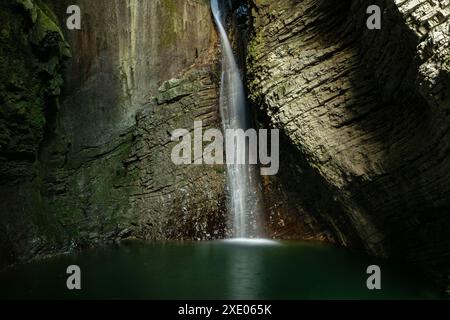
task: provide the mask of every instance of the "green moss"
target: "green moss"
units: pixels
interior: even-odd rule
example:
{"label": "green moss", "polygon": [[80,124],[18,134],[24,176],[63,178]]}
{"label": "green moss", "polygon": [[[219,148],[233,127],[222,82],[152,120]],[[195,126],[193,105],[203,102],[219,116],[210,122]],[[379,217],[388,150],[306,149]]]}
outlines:
{"label": "green moss", "polygon": [[[139,178],[139,170],[131,170],[124,164],[129,157],[133,146],[133,134],[129,134],[113,142],[102,150],[88,150],[81,155],[81,159],[71,159],[66,168],[62,169],[61,173],[67,187],[66,191],[53,199],[51,204],[48,208],[48,214],[56,219],[64,232],[64,238],[82,246],[92,244],[93,239],[88,238],[90,233],[102,236],[115,233],[123,221],[129,218],[124,211],[129,207],[128,203],[134,184]],[[77,169],[67,176],[67,168],[74,165],[75,160]],[[98,158],[98,153],[108,152],[108,156]],[[94,158],[98,159],[95,161],[88,161]]]}
{"label": "green moss", "polygon": [[[61,232],[54,216],[50,214],[49,205],[43,196],[43,183],[41,166],[37,160],[47,121],[47,114],[56,112],[56,100],[63,82],[62,73],[63,63],[70,55],[70,50],[56,21],[55,17],[47,7],[39,0],[12,0],[0,2],[0,86],[0,151],[7,156],[0,160],[0,172],[5,175],[24,175],[17,177],[2,176],[4,180],[20,178],[33,179],[32,186],[29,197],[33,210],[32,221],[42,236],[50,243],[58,242],[61,237]],[[21,163],[17,167],[25,169],[17,170],[7,170],[15,166],[16,156]],[[8,154],[14,155],[14,159],[8,159]]]}
{"label": "green moss", "polygon": [[226,173],[226,167],[223,165],[215,165],[212,167],[214,171],[218,174],[223,175]]}
{"label": "green moss", "polygon": [[247,84],[250,90],[250,92],[254,93],[249,95],[249,99],[256,101],[258,97],[254,94],[259,91],[254,89],[260,84],[258,79],[253,76],[259,72],[255,69],[255,64],[262,58],[263,54],[263,50],[266,44],[265,41],[264,36],[262,31],[257,31],[254,35],[249,42],[247,56]]}
{"label": "green moss", "polygon": [[175,0],[162,0],[161,3],[161,27],[159,39],[159,48],[163,49],[167,48],[176,43],[178,38],[177,31],[177,25],[179,17],[177,13],[177,5],[181,5]]}
{"label": "green moss", "polygon": [[254,37],[253,37],[249,43],[248,48],[248,54],[247,58],[249,63],[251,64],[253,62],[258,60],[262,55],[262,50],[265,46],[265,40],[262,32],[257,32]]}
{"label": "green moss", "polygon": [[34,165],[36,176],[34,183],[34,187],[31,194],[33,207],[34,209],[33,222],[37,227],[41,236],[45,238],[47,242],[56,243],[61,241],[61,233],[58,228],[57,222],[53,216],[49,214],[49,208],[47,203],[42,196],[41,192],[42,186],[42,182],[41,167],[39,162],[36,162]]}
{"label": "green moss", "polygon": [[448,56],[447,59],[444,60],[443,65],[443,69],[447,71],[448,72],[450,72],[450,56]]}
{"label": "green moss", "polygon": [[0,4],[0,20],[2,24],[0,34],[0,102],[0,149],[16,152],[22,150],[36,151],[41,142],[46,122],[45,114],[49,107],[49,101],[59,94],[63,81],[62,75],[62,62],[70,56],[69,48],[54,18],[50,16],[48,8],[42,9],[35,0],[18,0]]}

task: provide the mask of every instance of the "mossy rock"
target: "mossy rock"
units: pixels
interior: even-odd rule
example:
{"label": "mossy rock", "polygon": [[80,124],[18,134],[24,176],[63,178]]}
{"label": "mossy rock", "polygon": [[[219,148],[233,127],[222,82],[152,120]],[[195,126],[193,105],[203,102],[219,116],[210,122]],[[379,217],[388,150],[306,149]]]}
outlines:
{"label": "mossy rock", "polygon": [[46,122],[46,113],[51,112],[50,107],[56,96],[60,95],[60,89],[63,83],[62,70],[64,61],[70,57],[69,47],[54,17],[48,15],[49,8],[41,9],[43,5],[31,0],[17,0],[6,4],[1,4],[0,19],[2,23],[0,34],[0,105],[0,147],[4,152],[16,153],[22,150],[29,150],[36,153],[42,139]]}
{"label": "mossy rock", "polygon": [[[12,0],[0,2],[0,19],[2,23],[0,29],[0,154],[0,178],[6,191],[9,182],[21,184],[24,195],[15,195],[0,206],[0,211],[10,211],[9,202],[13,203],[24,196],[23,205],[33,209],[30,228],[37,230],[42,239],[50,243],[58,242],[61,234],[58,225],[49,213],[47,200],[42,191],[42,166],[38,161],[40,150],[48,125],[48,119],[56,114],[58,110],[57,100],[63,84],[63,64],[70,56],[70,50],[55,17],[47,7],[40,0]],[[9,220],[8,216],[0,216],[0,225],[7,225],[15,222]]]}

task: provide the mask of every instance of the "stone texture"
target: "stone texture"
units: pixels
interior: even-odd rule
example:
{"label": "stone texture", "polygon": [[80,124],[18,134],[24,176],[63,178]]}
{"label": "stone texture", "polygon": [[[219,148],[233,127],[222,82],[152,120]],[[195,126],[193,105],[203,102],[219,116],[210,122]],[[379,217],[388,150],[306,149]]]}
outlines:
{"label": "stone texture", "polygon": [[[172,79],[162,85],[157,95],[139,109],[136,115],[136,124],[125,133],[100,148],[87,148],[76,154],[68,154],[65,160],[51,162],[56,165],[48,169],[42,188],[46,190],[47,212],[57,220],[64,239],[69,239],[77,246],[86,246],[96,242],[102,242],[134,237],[142,239],[163,240],[174,239],[212,239],[222,235],[225,229],[224,207],[224,168],[220,166],[214,168],[205,166],[176,166],[171,161],[171,151],[176,142],[171,140],[171,134],[175,129],[183,128],[193,130],[194,121],[203,120],[205,127],[217,127],[219,123],[217,105],[217,86],[211,79],[212,71],[208,65],[191,70],[180,79]],[[49,160],[54,156],[60,156],[58,152],[48,155]]]}
{"label": "stone texture", "polygon": [[[139,0],[102,0],[98,1],[82,0],[75,1],[67,0],[62,1],[48,0],[60,19],[61,24],[65,24],[67,6],[71,4],[79,4],[82,14],[81,31],[64,31],[72,48],[74,57],[67,67],[64,92],[66,97],[62,103],[61,123],[69,138],[74,152],[86,147],[97,147],[108,142],[134,124],[136,112],[150,97],[155,95],[161,83],[178,76],[181,71],[210,56],[206,53],[212,49],[216,40],[216,36],[210,14],[208,3],[202,0],[179,1],[175,0],[157,0],[153,1]],[[86,126],[91,121],[95,122],[97,126]]]}
{"label": "stone texture", "polygon": [[38,215],[29,216],[39,198],[35,186],[39,179],[38,162],[39,147],[45,138],[45,133],[49,119],[57,112],[59,95],[62,82],[62,63],[71,56],[69,49],[55,18],[44,4],[33,1],[17,0],[0,3],[0,85],[0,266],[11,262],[15,255],[14,247],[26,247],[26,242],[40,231],[32,221],[36,221],[42,218]]}
{"label": "stone texture", "polygon": [[69,4],[79,4],[82,12],[82,31],[71,31],[63,29],[74,56],[67,64],[65,82],[59,112],[48,119],[43,140],[31,145],[37,158],[32,168],[34,174],[25,182],[10,186],[2,204],[1,255],[0,267],[9,263],[127,238],[156,239],[214,239],[226,233],[224,213],[225,183],[224,167],[220,166],[174,166],[171,161],[171,132],[177,128],[193,129],[194,120],[203,120],[206,127],[219,127],[217,71],[218,63],[217,39],[211,18],[208,2],[199,0],[180,1],[172,0],[151,1],[139,0],[113,1],[59,1],[47,0],[47,4],[60,20],[60,25],[65,26],[66,9]]}
{"label": "stone texture", "polygon": [[138,178],[133,180],[129,212],[134,216],[131,221],[138,222],[140,234],[149,239],[180,239],[209,240],[224,237],[226,228],[225,189],[225,166],[190,165],[176,166],[170,159],[173,146],[179,141],[171,141],[171,133],[176,129],[182,128],[194,131],[194,121],[202,121],[204,128],[220,128],[220,120],[218,116],[218,94],[217,85],[210,79],[213,74],[211,69],[197,68],[187,73],[183,79],[172,80],[163,84],[156,99],[144,107],[137,117],[136,139],[127,162],[127,170]]}
{"label": "stone texture", "polygon": [[[311,229],[320,228],[326,237],[345,245],[364,246],[371,254],[396,256],[424,267],[430,275],[443,285],[450,271],[450,220],[449,97],[449,7],[447,1],[344,1],[336,2],[321,0],[291,1],[253,1],[254,34],[251,39],[248,55],[248,83],[251,101],[268,116],[261,121],[281,129],[292,149],[283,144],[280,179],[285,193],[292,194],[289,201],[299,210],[306,211],[313,222]],[[366,7],[377,3],[383,10],[382,30],[367,30],[366,25]]]}

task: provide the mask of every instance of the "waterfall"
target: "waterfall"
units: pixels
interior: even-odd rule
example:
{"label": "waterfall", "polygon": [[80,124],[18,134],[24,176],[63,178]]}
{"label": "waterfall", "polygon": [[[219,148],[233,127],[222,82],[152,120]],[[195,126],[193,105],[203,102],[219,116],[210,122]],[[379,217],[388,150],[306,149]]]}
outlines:
{"label": "waterfall", "polygon": [[[262,236],[261,231],[261,220],[259,216],[261,214],[260,193],[255,167],[247,164],[231,164],[227,163],[227,178],[229,197],[228,207],[230,218],[230,226],[233,231],[233,237],[238,238],[252,238]],[[220,109],[223,127],[224,131],[241,129],[247,130],[250,124],[246,102],[245,91],[239,68],[234,55],[223,21],[224,16],[220,6],[221,2],[217,0],[211,0],[211,7],[214,18],[220,37],[222,45],[222,72],[220,94]],[[234,143],[235,153],[238,157],[241,153],[247,154],[248,147],[247,143],[244,144]]]}

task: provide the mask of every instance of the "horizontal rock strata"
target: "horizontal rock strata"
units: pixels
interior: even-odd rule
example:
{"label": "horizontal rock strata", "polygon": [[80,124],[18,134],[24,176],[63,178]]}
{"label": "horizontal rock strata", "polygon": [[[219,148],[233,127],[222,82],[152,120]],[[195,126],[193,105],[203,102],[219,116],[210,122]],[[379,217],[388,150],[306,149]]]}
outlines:
{"label": "horizontal rock strata", "polygon": [[[281,165],[287,166],[284,182],[286,192],[292,193],[291,202],[301,201],[329,237],[345,245],[364,245],[368,251],[381,256],[393,255],[426,268],[429,274],[443,284],[448,277],[450,266],[450,220],[449,79],[449,1],[343,1],[307,0],[303,1],[253,1],[254,34],[251,40],[248,57],[248,86],[253,104],[267,114],[266,122],[281,129],[294,150],[287,150],[285,160]],[[371,3],[382,7],[382,30],[368,30],[366,9]],[[312,198],[313,190],[319,191],[320,195]],[[299,153],[297,157],[288,157],[294,152]],[[296,176],[297,183],[292,183],[292,176]],[[307,199],[315,199],[314,203],[308,203]]]}

